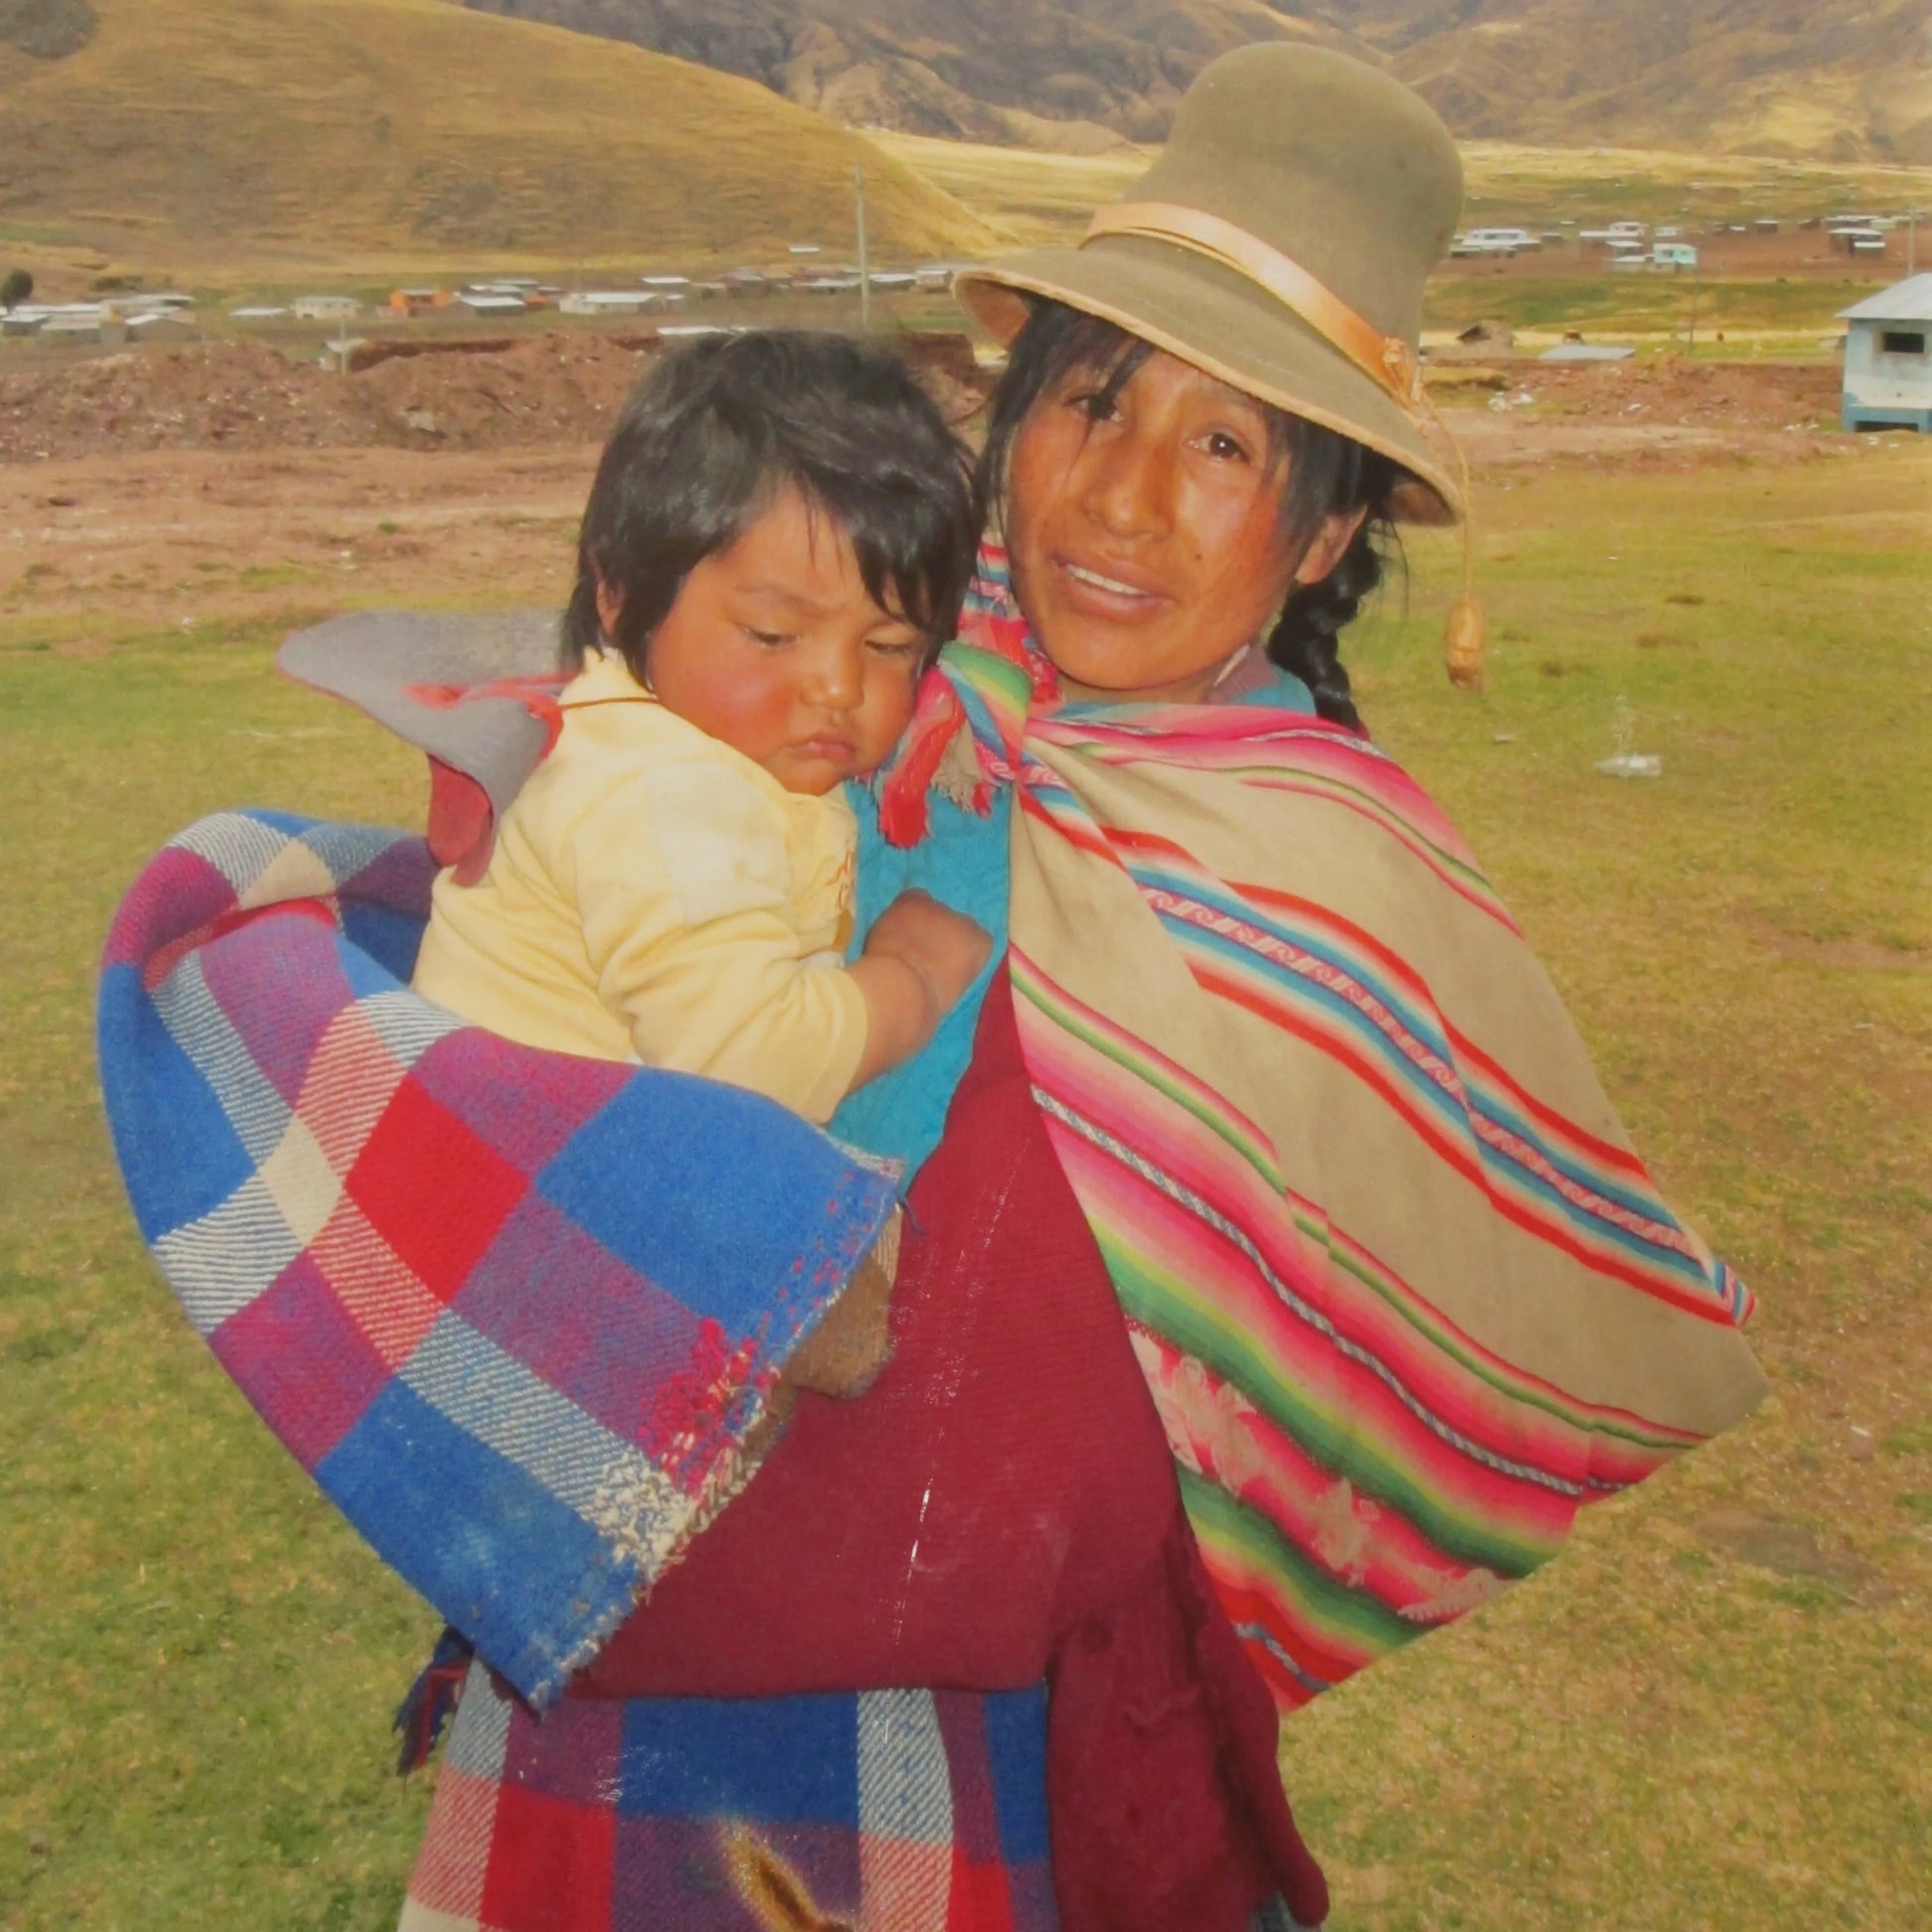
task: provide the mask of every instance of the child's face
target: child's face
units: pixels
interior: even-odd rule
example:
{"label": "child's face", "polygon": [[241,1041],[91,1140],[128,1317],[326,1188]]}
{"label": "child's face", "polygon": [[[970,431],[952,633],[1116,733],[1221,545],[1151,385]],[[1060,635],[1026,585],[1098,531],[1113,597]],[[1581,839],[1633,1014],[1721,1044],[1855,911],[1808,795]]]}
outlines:
{"label": "child's face", "polygon": [[870,772],[888,758],[909,721],[928,638],[912,624],[882,610],[867,593],[850,539],[840,527],[788,488],[730,546],[695,566],[647,647],[651,689],[667,708],[756,761],[792,792],[821,795],[846,778]]}

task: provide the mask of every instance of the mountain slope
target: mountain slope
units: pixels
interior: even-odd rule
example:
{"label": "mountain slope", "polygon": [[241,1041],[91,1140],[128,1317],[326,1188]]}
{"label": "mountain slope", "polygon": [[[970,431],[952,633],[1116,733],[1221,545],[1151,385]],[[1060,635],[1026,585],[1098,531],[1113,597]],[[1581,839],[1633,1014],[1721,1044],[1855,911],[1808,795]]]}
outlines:
{"label": "mountain slope", "polygon": [[1164,138],[1173,103],[1202,64],[1230,47],[1258,40],[1297,38],[1348,46],[1349,37],[1319,18],[1261,0],[459,0],[477,10],[547,22],[676,55],[759,80],[775,91],[846,122],[950,138],[1090,147]]}
{"label": "mountain slope", "polygon": [[841,247],[851,234],[853,162],[863,158],[875,245],[901,256],[984,250],[997,239],[961,205],[835,125],[742,79],[544,27],[487,18],[433,0],[91,0],[96,31],[65,59],[40,58],[0,40],[0,218],[20,228],[71,235],[150,262],[320,258],[335,262],[677,260],[766,255],[803,236]]}
{"label": "mountain slope", "polygon": [[1802,0],[1484,0],[1457,6],[1455,23],[1432,26],[1413,0],[1363,0],[1350,24],[1390,57],[1394,70],[1427,94],[1459,134],[1546,144],[1663,145],[1853,160],[1932,161],[1932,38],[1922,0],[1821,6]]}
{"label": "mountain slope", "polygon": [[456,0],[475,9],[538,19],[671,53],[759,80],[780,94],[853,123],[964,139],[1093,148],[1113,138],[1162,139],[1176,95],[1206,60],[1230,45],[1265,39],[1311,38],[1384,62],[1420,88],[1460,134],[1543,144],[1694,146],[1846,159],[1932,160],[1932,40],[1920,0]]}

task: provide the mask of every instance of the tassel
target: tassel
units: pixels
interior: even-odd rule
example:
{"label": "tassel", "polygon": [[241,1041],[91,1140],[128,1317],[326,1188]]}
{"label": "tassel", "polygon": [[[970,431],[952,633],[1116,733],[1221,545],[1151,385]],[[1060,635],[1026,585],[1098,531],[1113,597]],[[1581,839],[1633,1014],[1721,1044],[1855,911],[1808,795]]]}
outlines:
{"label": "tassel", "polygon": [[455,1628],[446,1625],[430,1657],[395,1714],[393,1728],[401,1738],[397,1767],[398,1774],[406,1776],[427,1763],[448,1721],[456,1712],[475,1649]]}
{"label": "tassel", "polygon": [[928,793],[953,737],[969,727],[965,711],[940,672],[929,670],[920,692],[913,722],[898,753],[878,791],[880,828],[889,845],[902,848],[912,846],[925,836],[929,821]]}
{"label": "tassel", "polygon": [[1449,682],[1459,690],[1479,691],[1483,686],[1484,667],[1485,623],[1480,606],[1466,588],[1450,608],[1445,631],[1445,662]]}
{"label": "tassel", "polygon": [[1419,427],[1433,426],[1453,457],[1462,500],[1462,592],[1450,608],[1445,629],[1445,664],[1449,683],[1459,690],[1477,692],[1483,687],[1486,626],[1474,587],[1474,512],[1471,478],[1466,453],[1424,388],[1419,395],[1425,416],[1418,414]]}

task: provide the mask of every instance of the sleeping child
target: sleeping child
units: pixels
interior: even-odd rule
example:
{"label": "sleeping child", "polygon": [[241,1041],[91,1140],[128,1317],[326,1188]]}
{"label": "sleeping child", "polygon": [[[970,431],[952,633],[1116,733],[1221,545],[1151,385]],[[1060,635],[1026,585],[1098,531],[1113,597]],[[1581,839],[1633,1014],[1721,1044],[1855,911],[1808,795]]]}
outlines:
{"label": "sleeping child", "polygon": [[439,876],[413,985],[464,1018],[529,1045],[703,1074],[757,1090],[822,1124],[849,1091],[915,1054],[985,962],[988,939],[974,923],[918,895],[905,895],[877,922],[861,958],[845,967],[856,824],[841,787],[885,761],[910,719],[917,682],[957,618],[978,531],[962,449],[911,372],[892,353],[829,334],[769,332],[702,340],[663,361],[630,400],[604,454],[585,513],[563,650],[576,675],[560,694],[561,735],[502,818],[485,872],[474,886]]}
{"label": "sleeping child", "polygon": [[[857,824],[841,789],[888,759],[911,717],[918,680],[953,626],[972,567],[979,517],[963,450],[914,376],[892,352],[826,333],[764,332],[701,340],[662,361],[626,405],[601,461],[582,524],[576,584],[563,624],[566,666],[557,741],[503,815],[484,871],[474,885],[440,874],[413,986],[468,1021],[528,1045],[696,1073],[754,1089],[822,1124],[850,1091],[917,1053],[984,965],[990,941],[978,925],[919,894],[904,894],[876,921],[860,958],[846,966]],[[882,1358],[888,1247],[881,1270],[822,1326],[787,1378],[842,1394],[863,1386]]]}

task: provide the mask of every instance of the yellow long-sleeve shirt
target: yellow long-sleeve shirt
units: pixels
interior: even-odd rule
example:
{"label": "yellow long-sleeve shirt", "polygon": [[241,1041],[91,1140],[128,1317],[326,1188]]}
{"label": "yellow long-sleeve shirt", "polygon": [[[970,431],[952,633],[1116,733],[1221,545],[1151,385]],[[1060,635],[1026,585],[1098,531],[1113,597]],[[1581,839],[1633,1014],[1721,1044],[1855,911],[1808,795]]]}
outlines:
{"label": "yellow long-sleeve shirt", "polygon": [[812,959],[838,944],[849,905],[856,825],[842,794],[791,794],[758,764],[657,704],[614,655],[596,660],[562,691],[563,727],[557,743],[504,814],[484,877],[469,888],[442,873],[413,981],[416,990],[465,1019],[529,1045],[703,1074],[757,1090],[821,1123],[844,1097],[865,1048],[869,1018],[861,991],[837,965]]}

